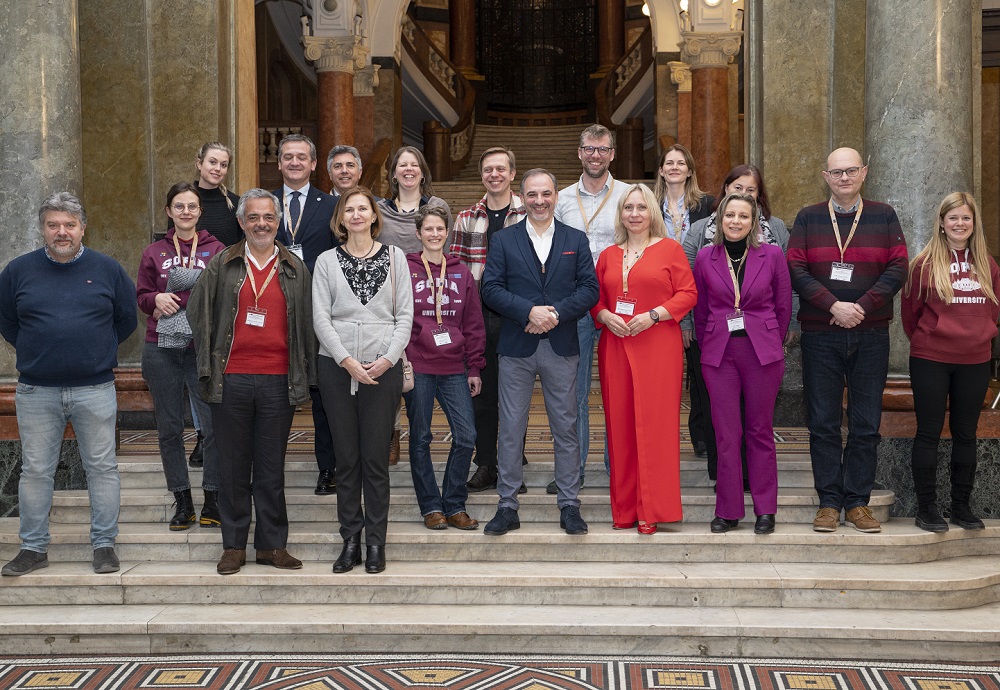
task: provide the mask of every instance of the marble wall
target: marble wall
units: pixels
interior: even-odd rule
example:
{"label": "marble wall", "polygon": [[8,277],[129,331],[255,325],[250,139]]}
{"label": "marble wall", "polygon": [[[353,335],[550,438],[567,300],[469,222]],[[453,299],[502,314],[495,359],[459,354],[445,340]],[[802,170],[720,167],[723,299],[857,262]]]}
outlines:
{"label": "marble wall", "polygon": [[[18,484],[20,475],[21,451],[19,442],[0,440],[0,517],[9,517],[18,515],[17,509],[18,501]],[[65,440],[62,444],[59,464],[55,476],[54,485],[56,490],[73,489],[86,489],[86,476],[75,440]]]}

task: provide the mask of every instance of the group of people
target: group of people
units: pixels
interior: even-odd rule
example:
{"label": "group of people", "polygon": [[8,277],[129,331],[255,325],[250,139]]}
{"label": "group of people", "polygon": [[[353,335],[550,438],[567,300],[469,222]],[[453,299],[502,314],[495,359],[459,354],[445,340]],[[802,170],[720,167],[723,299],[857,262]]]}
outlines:
{"label": "group of people", "polygon": [[[881,530],[870,508],[894,294],[902,290],[902,322],[911,343],[910,367],[918,425],[912,460],[920,529],[947,530],[935,496],[937,447],[948,406],[953,437],[951,522],[969,530],[984,526],[969,507],[976,467],[976,427],[989,376],[990,341],[997,333],[1000,270],[988,253],[976,202],[966,193],[951,194],[940,204],[936,234],[910,265],[903,233],[892,207],[860,197],[867,169],[856,150],[836,149],[822,173],[832,192],[829,201],[800,210],[790,232],[772,213],[761,170],[744,164],[730,171],[717,197],[701,192],[690,151],[674,144],[658,158],[655,190],[614,180],[615,133],[593,124],[580,135],[581,178],[561,191],[553,174],[539,167],[522,174],[517,195],[515,157],[506,147],[489,148],[478,161],[486,196],[456,217],[435,193],[421,150],[406,145],[393,156],[386,199],[359,185],[362,159],[354,147],[337,145],[327,156],[331,195],[309,185],[318,160],[315,146],[305,135],[288,135],[277,148],[283,187],[234,195],[223,184],[233,153],[217,141],[197,152],[198,180],[173,185],[166,196],[167,234],[144,251],[135,285],[114,260],[82,246],[87,214],[76,198],[65,192],[51,196],[38,212],[44,247],[12,261],[0,274],[0,331],[18,354],[17,416],[22,439],[21,550],[1,571],[15,577],[46,566],[53,478],[64,427],[72,421],[88,478],[95,572],[115,572],[119,482],[114,451],[116,350],[136,327],[135,304],[148,316],[141,368],[153,399],[164,474],[177,506],[169,530],[221,527],[223,551],[216,571],[232,575],[244,565],[252,517],[256,562],[282,569],[302,568],[289,550],[283,459],[296,406],[311,401],[316,435],[317,495],[335,494],[343,547],[332,569],[341,574],[363,563],[369,574],[385,570],[390,466],[398,459],[402,400],[408,417],[410,471],[425,528],[475,530],[480,524],[466,512],[467,493],[495,488],[500,500],[483,533],[496,537],[518,528],[526,429],[536,378],[540,381],[553,441],[555,474],[546,491],[556,495],[561,528],[573,536],[589,532],[579,506],[589,448],[589,403],[595,342],[605,417],[613,527],[653,535],[660,524],[681,521],[680,408],[685,359],[691,394],[690,437],[716,485],[715,534],[738,528],[750,491],[757,535],[775,531],[778,483],[773,414],[797,311],[812,462],[819,506],[813,529],[834,532],[842,518],[864,533]],[[197,426],[204,498],[199,516],[194,505],[183,438],[187,410]],[[451,446],[440,487],[429,450],[435,399],[451,428]],[[848,439],[841,440],[842,400],[846,385]]]}

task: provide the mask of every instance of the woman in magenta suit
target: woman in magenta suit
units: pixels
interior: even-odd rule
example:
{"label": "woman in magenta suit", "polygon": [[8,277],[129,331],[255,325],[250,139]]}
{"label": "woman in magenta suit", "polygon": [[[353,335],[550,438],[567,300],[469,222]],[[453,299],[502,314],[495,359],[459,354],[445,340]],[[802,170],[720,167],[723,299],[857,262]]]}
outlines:
{"label": "woman in magenta suit", "polygon": [[[711,531],[718,534],[735,528],[745,515],[740,446],[745,435],[749,480],[756,518],[754,533],[768,534],[774,531],[777,502],[777,468],[773,429],[773,410],[784,371],[783,341],[791,317],[791,289],[788,269],[781,248],[759,242],[759,208],[752,196],[732,193],[723,199],[716,212],[722,232],[717,232],[710,245],[698,253],[693,271],[699,297],[694,310],[696,336],[701,346],[702,370],[712,403],[712,418],[716,431],[719,458],[715,518],[711,523]],[[741,398],[745,404],[741,416]]]}

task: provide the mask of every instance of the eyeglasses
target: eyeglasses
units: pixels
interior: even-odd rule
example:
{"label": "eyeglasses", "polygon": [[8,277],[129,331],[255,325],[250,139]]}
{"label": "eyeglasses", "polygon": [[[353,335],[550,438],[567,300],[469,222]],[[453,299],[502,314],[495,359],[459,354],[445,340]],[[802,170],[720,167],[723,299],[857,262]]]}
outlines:
{"label": "eyeglasses", "polygon": [[272,214],[266,214],[262,215],[256,214],[248,214],[245,219],[245,222],[250,223],[256,223],[262,220],[267,223],[275,223],[277,219],[276,215]]}
{"label": "eyeglasses", "polygon": [[839,180],[846,174],[848,178],[856,178],[859,174],[862,168],[857,166],[856,166],[845,169],[838,169],[826,171],[831,178],[835,180]]}
{"label": "eyeglasses", "polygon": [[200,210],[200,205],[195,203],[187,204],[177,203],[172,206],[173,211],[177,213],[181,213],[185,211],[192,213],[196,212]]}
{"label": "eyeglasses", "polygon": [[583,146],[579,149],[585,153],[585,154],[590,155],[594,154],[596,152],[602,156],[606,156],[613,150],[611,147],[603,146],[598,147],[592,146]]}

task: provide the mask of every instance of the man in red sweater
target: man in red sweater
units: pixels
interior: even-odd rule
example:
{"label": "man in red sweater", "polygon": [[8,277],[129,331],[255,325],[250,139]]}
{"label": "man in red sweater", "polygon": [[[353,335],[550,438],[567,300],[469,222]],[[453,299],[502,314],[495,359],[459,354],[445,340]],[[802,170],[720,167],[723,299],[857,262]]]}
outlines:
{"label": "man in red sweater", "polygon": [[[893,298],[905,282],[908,264],[906,243],[895,211],[887,204],[862,199],[860,192],[868,170],[858,151],[844,147],[830,153],[823,176],[832,191],[829,201],[803,208],[796,218],[788,244],[787,258],[793,286],[802,299],[798,315],[802,328],[801,343],[804,393],[806,398],[811,460],[820,507],[812,525],[817,532],[834,532],[839,525],[841,509],[846,509],[846,521],[862,532],[880,532],[881,526],[868,507],[875,476],[883,393],[888,370],[889,340],[888,325],[893,313]],[[841,438],[842,402],[845,383],[848,389],[848,439],[845,447]]]}

